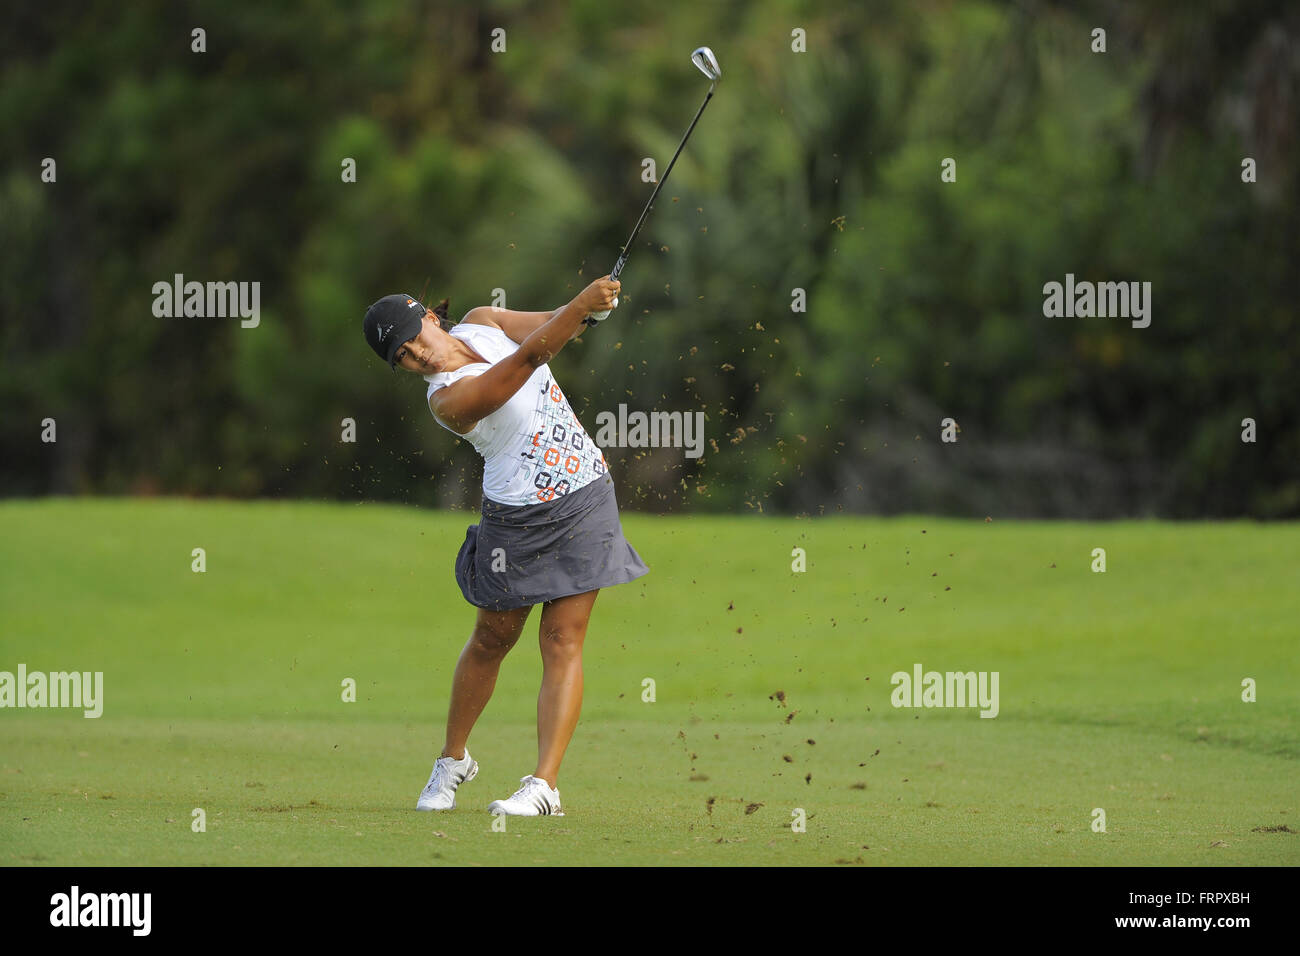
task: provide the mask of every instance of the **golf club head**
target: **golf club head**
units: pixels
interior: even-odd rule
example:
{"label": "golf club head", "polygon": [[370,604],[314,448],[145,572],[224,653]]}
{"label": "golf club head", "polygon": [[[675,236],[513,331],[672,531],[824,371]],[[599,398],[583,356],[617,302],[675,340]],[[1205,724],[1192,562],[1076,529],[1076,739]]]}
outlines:
{"label": "golf club head", "polygon": [[715,84],[721,77],[721,71],[716,58],[710,48],[701,46],[692,52],[691,57],[692,62]]}

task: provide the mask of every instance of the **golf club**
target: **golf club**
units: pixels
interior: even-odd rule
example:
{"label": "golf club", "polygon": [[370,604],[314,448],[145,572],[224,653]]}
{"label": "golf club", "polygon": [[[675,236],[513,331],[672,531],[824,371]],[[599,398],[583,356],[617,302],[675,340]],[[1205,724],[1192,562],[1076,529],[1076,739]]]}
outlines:
{"label": "golf club", "polygon": [[[721,76],[721,71],[716,58],[708,47],[698,47],[691,55],[691,61],[712,81],[709,91],[682,139],[668,166],[653,192],[610,274],[610,279],[617,279],[626,263],[631,251],[632,245],[647,218],[659,191],[668,177],[685,144],[713,94],[717,83]],[[586,325],[593,326],[604,319],[610,314],[608,310],[600,313],[593,313],[584,320]],[[617,308],[619,299],[615,298],[612,307]]]}

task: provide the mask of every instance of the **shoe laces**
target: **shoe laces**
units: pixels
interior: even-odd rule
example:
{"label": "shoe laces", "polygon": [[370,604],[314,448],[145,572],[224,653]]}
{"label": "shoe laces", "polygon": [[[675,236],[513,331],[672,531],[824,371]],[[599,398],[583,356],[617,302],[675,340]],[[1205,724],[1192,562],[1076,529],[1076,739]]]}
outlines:
{"label": "shoe laces", "polygon": [[443,761],[447,758],[439,758],[436,762],[429,781],[426,785],[425,792],[436,792],[442,789],[444,779],[448,774],[448,765]]}
{"label": "shoe laces", "polygon": [[530,775],[520,779],[522,786],[517,790],[514,796],[519,797],[527,795],[532,788],[537,788],[546,789],[536,777]]}

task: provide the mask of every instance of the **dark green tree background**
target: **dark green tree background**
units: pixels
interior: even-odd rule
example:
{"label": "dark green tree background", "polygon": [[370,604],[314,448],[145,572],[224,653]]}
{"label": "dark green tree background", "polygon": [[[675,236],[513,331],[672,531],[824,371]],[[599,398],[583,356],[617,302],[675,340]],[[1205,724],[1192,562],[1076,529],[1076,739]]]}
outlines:
{"label": "dark green tree background", "polygon": [[[662,195],[624,276],[624,306],[553,363],[589,432],[602,409],[705,411],[710,442],[698,461],[677,450],[609,449],[624,506],[649,510],[934,512],[984,516],[1300,516],[1300,429],[1296,119],[1300,112],[1300,14],[1291,3],[728,3],[346,4],[56,3],[13,10],[0,42],[0,266],[3,351],[0,357],[0,494],[292,495],[474,507],[480,460],[428,415],[422,381],[386,371],[359,335],[365,306],[392,290],[450,298],[455,319],[504,288],[511,309],[556,309],[610,266],[652,187],[639,179],[644,156],[664,167],[707,87],[687,57],[702,42],[716,50],[725,77]],[[1123,320],[1044,318],[1042,285],[1065,277],[1153,283],[1152,326],[1139,331]],[[155,318],[152,285],[178,273],[189,279],[261,282],[261,325],[244,330],[236,319]],[[958,443],[939,442],[944,417],[960,423]],[[1242,158],[1258,162],[1258,183],[1241,182]],[[357,443],[340,442],[342,419],[357,420]],[[56,419],[58,442],[40,442],[42,419]],[[957,182],[939,181],[943,158],[956,159]],[[357,183],[340,181],[343,158],[356,159]],[[44,158],[57,160],[57,183],[40,181]],[[1245,417],[1258,422],[1257,443],[1239,439]],[[206,30],[207,52],[190,52],[193,28]],[[793,29],[806,30],[808,53],[791,52]],[[1096,27],[1106,29],[1107,52],[1090,51]],[[793,289],[806,290],[807,312],[791,311]],[[495,28],[505,29],[506,52],[490,50]]]}

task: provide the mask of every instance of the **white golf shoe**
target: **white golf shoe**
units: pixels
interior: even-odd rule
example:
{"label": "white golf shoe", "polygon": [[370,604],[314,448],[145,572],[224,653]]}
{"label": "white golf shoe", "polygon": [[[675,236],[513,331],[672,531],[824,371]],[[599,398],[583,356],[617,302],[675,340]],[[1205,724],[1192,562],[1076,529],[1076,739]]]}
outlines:
{"label": "white golf shoe", "polygon": [[424,811],[451,810],[455,808],[455,792],[461,784],[474,779],[479,768],[466,749],[461,761],[451,757],[440,757],[436,760],[430,777],[417,802],[417,810]]}
{"label": "white golf shoe", "polygon": [[521,788],[508,799],[494,801],[488,806],[489,813],[498,814],[526,816],[545,815],[563,816],[558,789],[552,787],[543,779],[529,775],[521,778]]}

